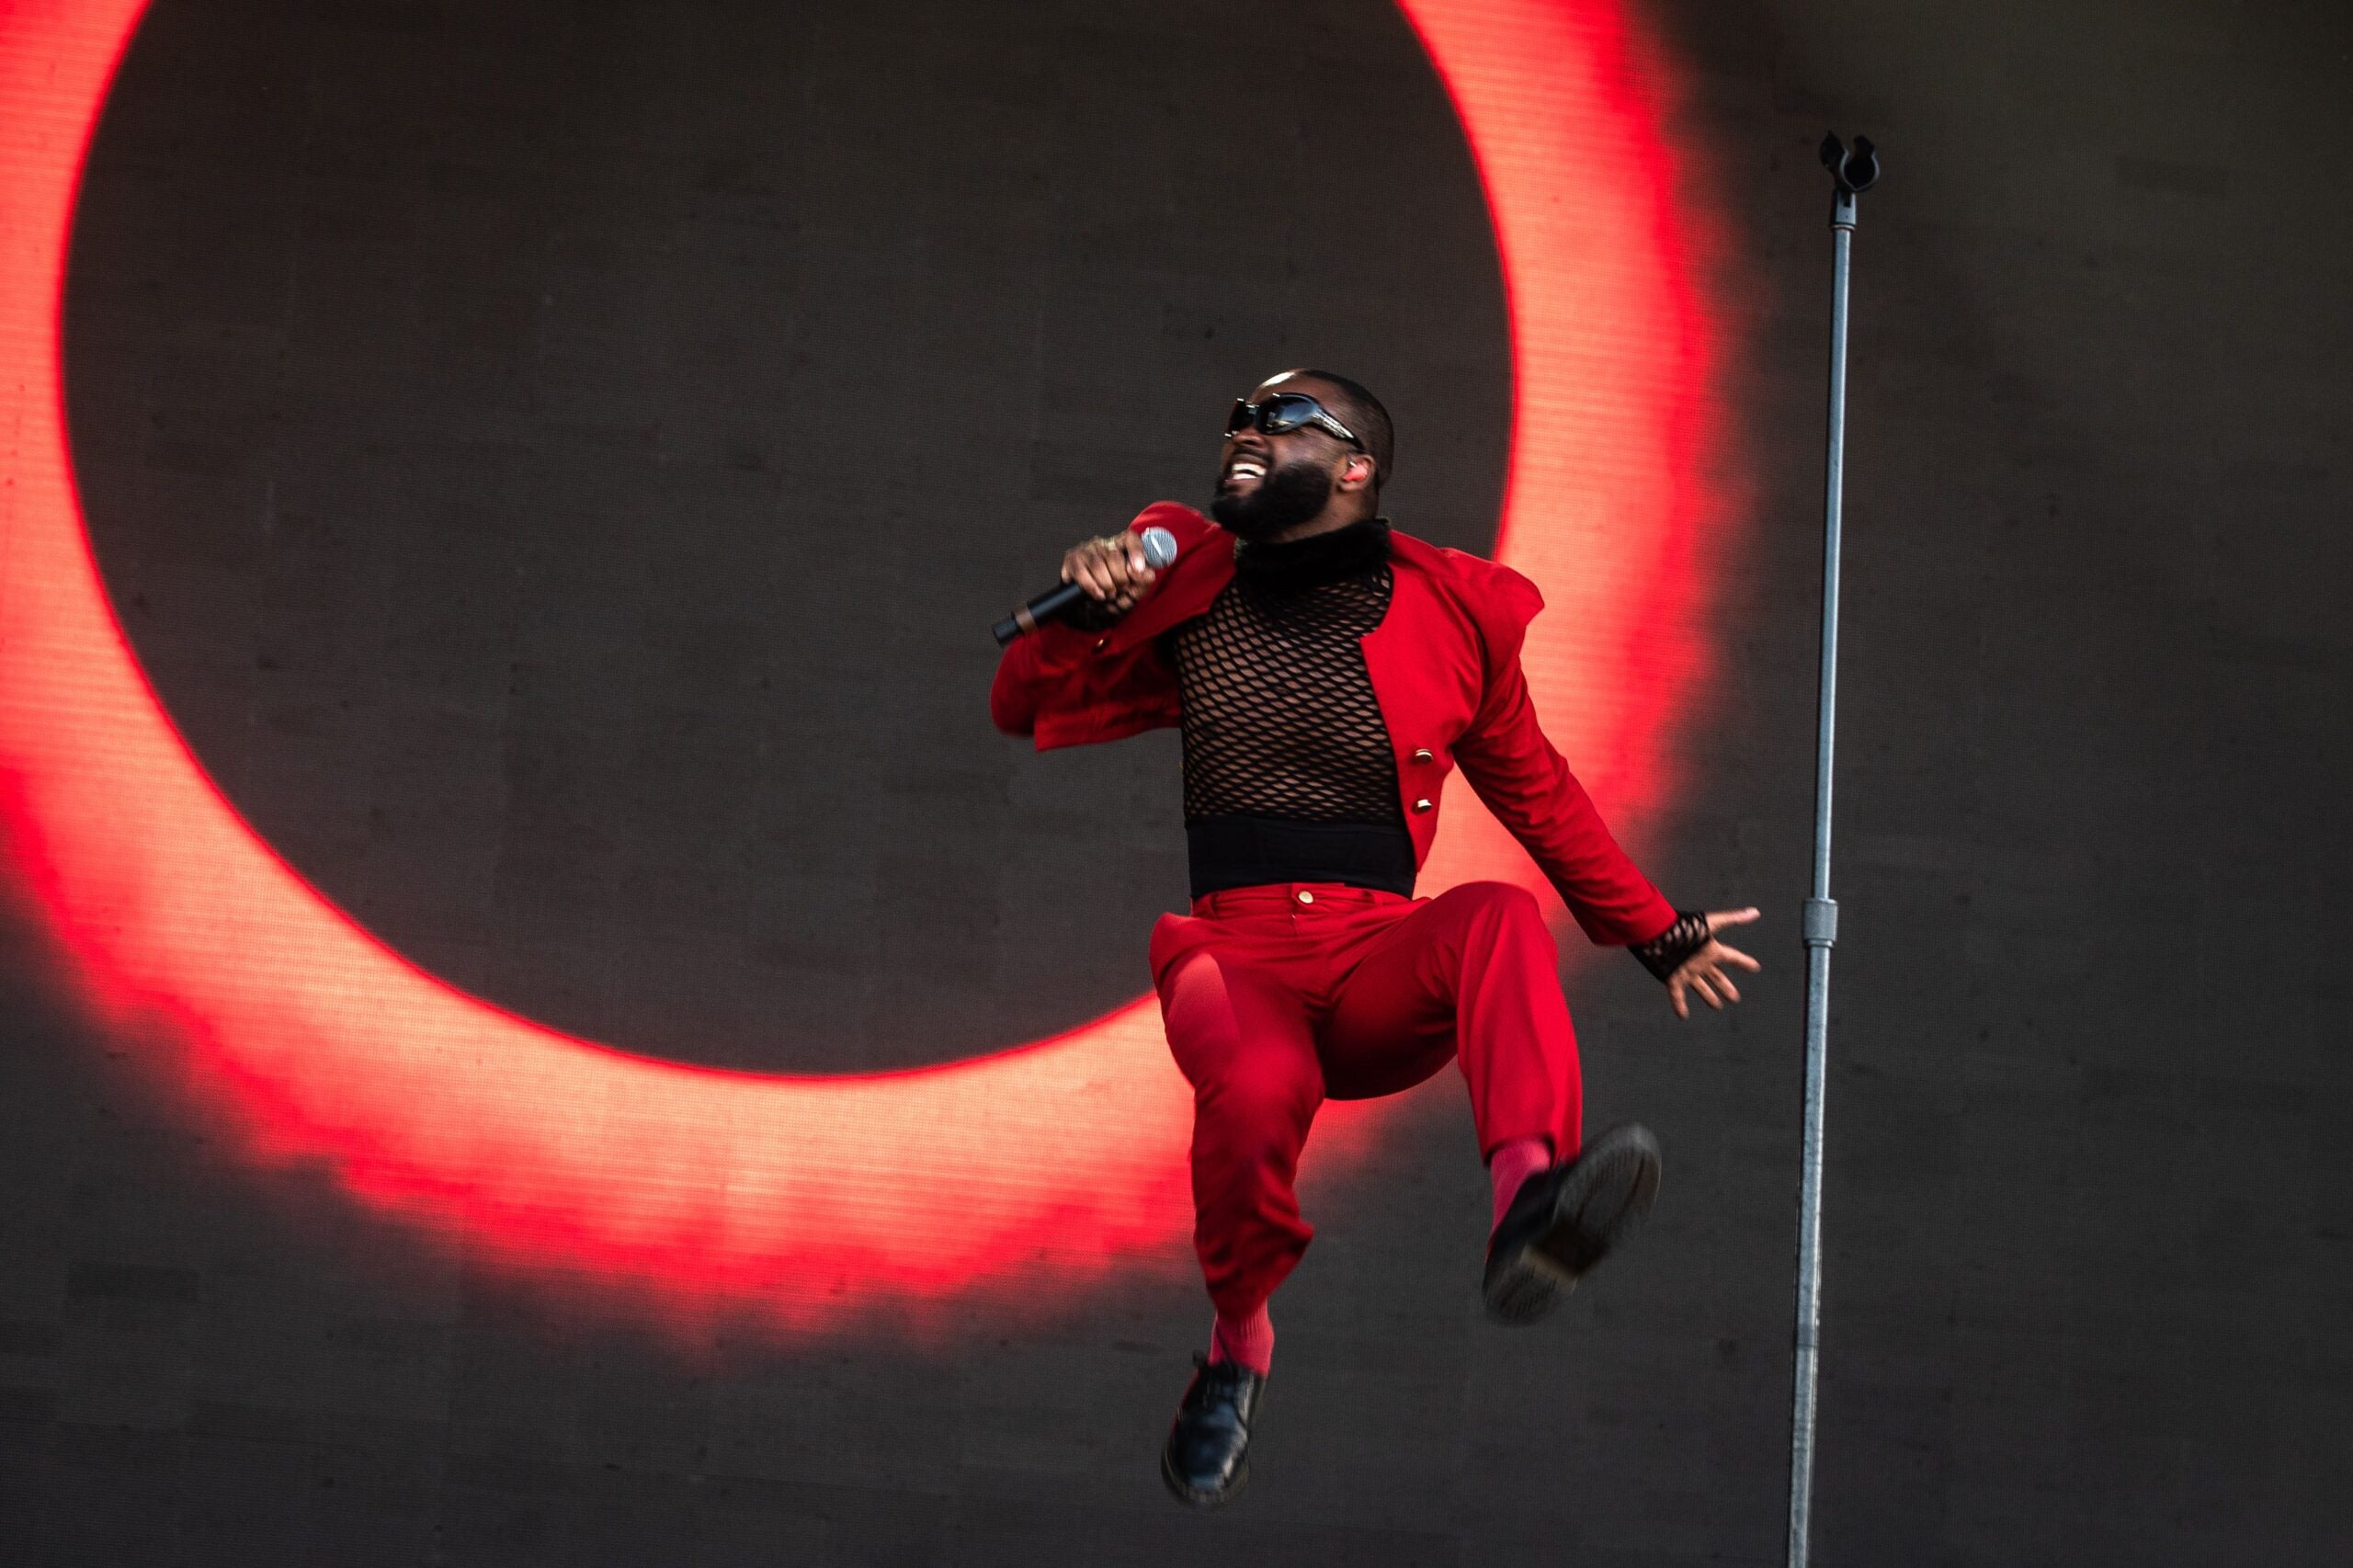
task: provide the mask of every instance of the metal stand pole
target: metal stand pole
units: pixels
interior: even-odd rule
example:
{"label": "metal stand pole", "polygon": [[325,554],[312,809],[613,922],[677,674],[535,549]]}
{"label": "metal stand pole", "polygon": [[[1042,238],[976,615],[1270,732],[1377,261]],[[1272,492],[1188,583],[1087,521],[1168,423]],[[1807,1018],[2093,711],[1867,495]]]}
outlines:
{"label": "metal stand pole", "polygon": [[1869,140],[1859,136],[1851,153],[1834,133],[1824,141],[1820,155],[1836,181],[1833,212],[1834,256],[1815,815],[1812,891],[1804,907],[1801,932],[1807,952],[1806,1047],[1788,1551],[1789,1568],[1804,1568],[1808,1558],[1816,1416],[1817,1356],[1821,1281],[1821,1220],[1830,952],[1836,939],[1836,910],[1829,882],[1850,249],[1857,221],[1857,198],[1879,176],[1875,153]]}

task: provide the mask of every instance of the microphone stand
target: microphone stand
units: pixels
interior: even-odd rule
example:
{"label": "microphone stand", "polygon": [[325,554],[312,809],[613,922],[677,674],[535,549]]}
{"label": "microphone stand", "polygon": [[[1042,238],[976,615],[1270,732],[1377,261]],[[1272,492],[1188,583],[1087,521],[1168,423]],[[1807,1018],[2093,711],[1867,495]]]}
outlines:
{"label": "microphone stand", "polygon": [[1850,254],[1859,196],[1876,181],[1880,170],[1872,142],[1858,136],[1851,153],[1833,132],[1821,143],[1820,157],[1832,173],[1836,187],[1831,222],[1834,248],[1816,785],[1812,892],[1803,907],[1802,936],[1807,953],[1803,1145],[1801,1185],[1788,1551],[1788,1568],[1806,1568],[1809,1546],[1814,1449],[1821,1281],[1821,1222],[1830,953],[1836,940],[1837,910],[1829,884]]}

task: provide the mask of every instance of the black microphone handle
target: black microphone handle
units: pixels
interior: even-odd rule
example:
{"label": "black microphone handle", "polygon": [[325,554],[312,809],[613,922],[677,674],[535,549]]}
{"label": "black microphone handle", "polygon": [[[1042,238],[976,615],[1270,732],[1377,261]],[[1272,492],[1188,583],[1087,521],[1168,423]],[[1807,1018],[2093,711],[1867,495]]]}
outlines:
{"label": "black microphone handle", "polygon": [[[993,628],[994,638],[1001,648],[1023,634],[1034,632],[1044,623],[1061,618],[1090,597],[1077,583],[1065,583],[1038,597]],[[1156,573],[1174,563],[1178,552],[1177,541],[1168,528],[1155,526],[1143,528],[1138,541],[1147,564]]]}
{"label": "black microphone handle", "polygon": [[1088,597],[1086,588],[1074,582],[1063,584],[1030,600],[1012,616],[997,623],[992,631],[998,646],[1004,646],[1021,635],[1035,631],[1040,626],[1061,616]]}

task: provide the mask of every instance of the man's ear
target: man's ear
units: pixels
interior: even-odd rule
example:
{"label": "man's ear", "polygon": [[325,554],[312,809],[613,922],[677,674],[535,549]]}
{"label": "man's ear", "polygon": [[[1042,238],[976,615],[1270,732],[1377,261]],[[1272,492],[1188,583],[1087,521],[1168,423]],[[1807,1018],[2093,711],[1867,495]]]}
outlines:
{"label": "man's ear", "polygon": [[1343,466],[1337,481],[1337,487],[1346,492],[1368,488],[1373,481],[1375,464],[1371,459],[1361,453],[1350,457]]}

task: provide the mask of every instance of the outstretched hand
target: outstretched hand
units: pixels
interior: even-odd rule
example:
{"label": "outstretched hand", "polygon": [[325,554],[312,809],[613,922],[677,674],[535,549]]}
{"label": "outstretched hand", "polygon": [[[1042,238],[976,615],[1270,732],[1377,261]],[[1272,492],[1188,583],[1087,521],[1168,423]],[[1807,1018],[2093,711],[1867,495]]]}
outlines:
{"label": "outstretched hand", "polygon": [[1728,926],[1755,922],[1760,918],[1760,910],[1751,907],[1734,911],[1711,912],[1706,915],[1710,937],[1668,976],[1666,983],[1670,1003],[1680,1018],[1689,1017],[1688,994],[1696,994],[1711,1007],[1721,1011],[1726,1001],[1739,1003],[1741,996],[1727,970],[1735,967],[1756,973],[1762,966],[1755,958],[1717,939],[1717,934]]}

